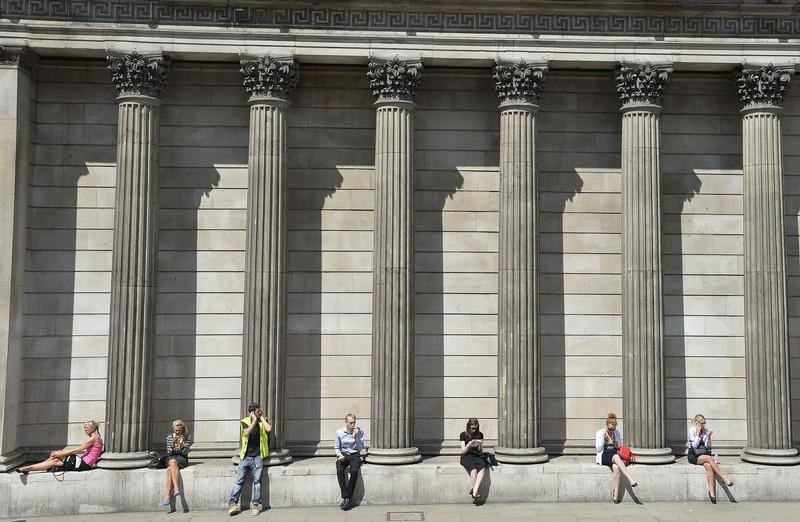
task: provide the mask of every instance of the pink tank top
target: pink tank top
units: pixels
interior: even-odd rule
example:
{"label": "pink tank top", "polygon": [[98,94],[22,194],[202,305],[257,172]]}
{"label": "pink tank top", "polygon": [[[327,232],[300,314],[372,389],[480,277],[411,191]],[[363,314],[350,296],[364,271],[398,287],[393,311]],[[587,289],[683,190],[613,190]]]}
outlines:
{"label": "pink tank top", "polygon": [[94,467],[104,449],[104,445],[101,438],[101,441],[98,443],[93,445],[81,456],[81,460],[89,467]]}

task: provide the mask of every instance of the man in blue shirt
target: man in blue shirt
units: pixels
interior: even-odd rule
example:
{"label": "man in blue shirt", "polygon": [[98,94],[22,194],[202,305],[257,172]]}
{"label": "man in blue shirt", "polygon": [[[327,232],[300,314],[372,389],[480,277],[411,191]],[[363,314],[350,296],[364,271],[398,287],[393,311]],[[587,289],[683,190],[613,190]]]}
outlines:
{"label": "man in blue shirt", "polygon": [[[342,500],[339,507],[343,510],[349,510],[354,506],[351,500],[358,477],[361,463],[360,454],[364,447],[364,430],[356,426],[356,418],[354,414],[348,412],[345,418],[346,425],[335,433],[334,448],[337,458],[336,464],[337,476],[341,492]],[[349,482],[346,481],[345,472],[349,466],[350,476]]]}

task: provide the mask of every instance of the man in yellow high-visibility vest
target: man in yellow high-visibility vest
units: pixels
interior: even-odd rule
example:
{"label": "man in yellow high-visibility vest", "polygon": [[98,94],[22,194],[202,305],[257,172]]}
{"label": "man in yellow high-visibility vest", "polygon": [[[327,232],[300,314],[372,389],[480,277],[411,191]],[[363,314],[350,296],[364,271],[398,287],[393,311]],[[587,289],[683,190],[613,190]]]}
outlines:
{"label": "man in yellow high-visibility vest", "polygon": [[264,461],[269,455],[268,435],[272,427],[268,419],[263,416],[261,406],[257,403],[251,403],[248,408],[249,415],[240,421],[240,450],[239,455],[240,459],[234,485],[231,491],[229,501],[229,514],[234,515],[240,512],[239,500],[244,482],[248,473],[252,471],[253,481],[252,499],[251,503],[252,515],[259,515],[261,508],[261,477]]}

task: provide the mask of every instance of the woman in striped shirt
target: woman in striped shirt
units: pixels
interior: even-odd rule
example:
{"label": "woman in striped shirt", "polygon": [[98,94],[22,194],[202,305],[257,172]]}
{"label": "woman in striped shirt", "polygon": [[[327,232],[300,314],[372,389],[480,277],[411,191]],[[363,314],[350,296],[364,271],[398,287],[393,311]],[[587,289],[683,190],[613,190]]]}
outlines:
{"label": "woman in striped shirt", "polygon": [[180,484],[181,479],[180,470],[188,466],[188,456],[192,442],[192,437],[188,432],[184,421],[180,419],[173,421],[172,432],[166,437],[166,446],[167,454],[165,460],[167,475],[165,489],[165,497],[161,504],[163,506],[170,506],[173,497],[181,495]]}

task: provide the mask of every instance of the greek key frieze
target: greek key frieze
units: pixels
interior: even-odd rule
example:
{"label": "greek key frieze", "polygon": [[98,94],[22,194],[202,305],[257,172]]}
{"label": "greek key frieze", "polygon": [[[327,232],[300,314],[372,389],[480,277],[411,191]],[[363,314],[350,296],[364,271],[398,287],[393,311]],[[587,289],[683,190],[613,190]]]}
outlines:
{"label": "greek key frieze", "polygon": [[538,34],[689,36],[800,36],[800,17],[791,15],[707,14],[688,14],[684,15],[576,13],[523,12],[459,11],[392,8],[388,9],[287,6],[269,6],[221,1],[205,3],[177,4],[159,0],[0,0],[0,17],[14,20],[39,19],[121,23],[206,25],[280,28],[382,30],[531,33]]}

